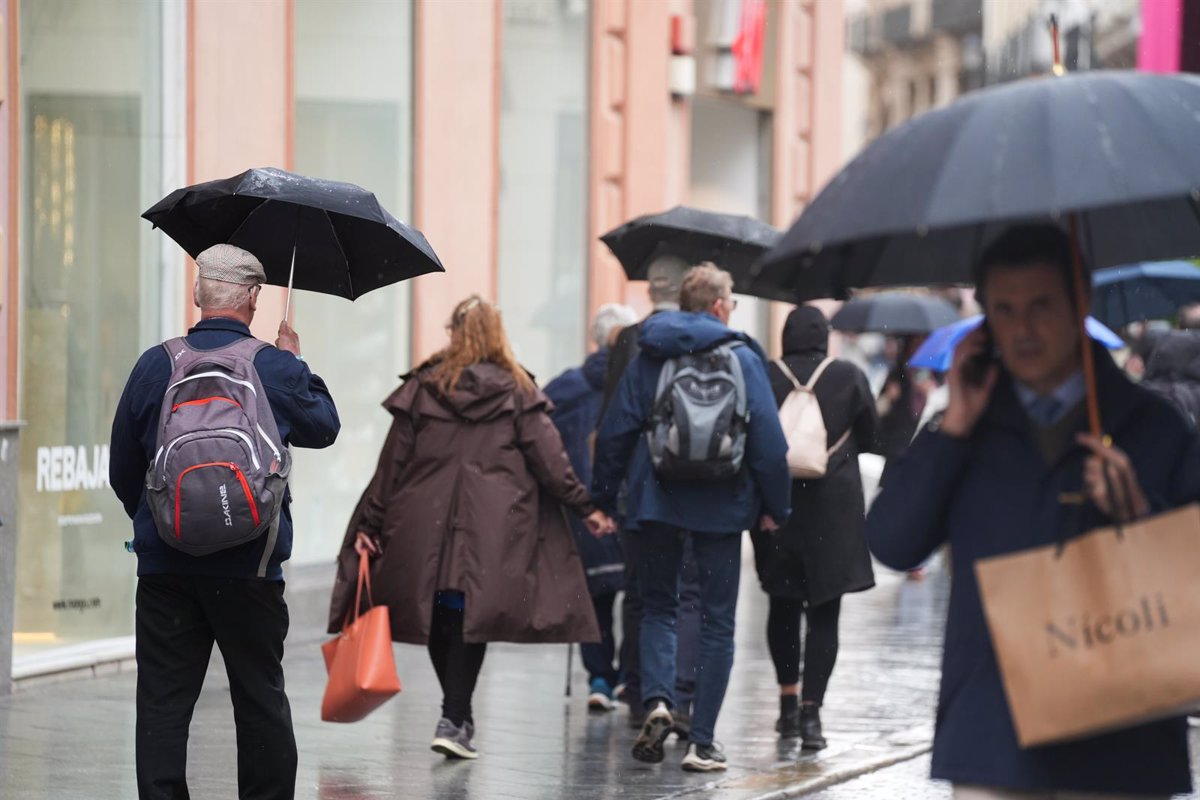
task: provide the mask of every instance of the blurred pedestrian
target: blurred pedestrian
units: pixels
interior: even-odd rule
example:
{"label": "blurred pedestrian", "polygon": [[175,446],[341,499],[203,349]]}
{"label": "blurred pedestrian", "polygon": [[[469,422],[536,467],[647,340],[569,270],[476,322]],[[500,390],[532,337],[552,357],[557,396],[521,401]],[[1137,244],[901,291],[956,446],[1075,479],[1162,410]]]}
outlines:
{"label": "blurred pedestrian", "polygon": [[[691,707],[694,694],[700,631],[698,571],[689,541],[684,550],[677,626],[676,703],[673,718],[676,733],[685,739],[689,734]],[[620,658],[625,673],[619,696],[629,705],[629,726],[640,731],[645,715],[641,695],[641,680],[639,635],[642,616],[642,604],[636,565],[637,537],[622,532],[619,537],[626,565],[622,606],[622,623],[623,639]],[[681,285],[689,264],[681,258],[667,255],[658,257],[649,265],[647,273],[648,293],[652,309],[647,319],[666,311],[678,311]],[[642,328],[640,324],[629,326],[620,331],[611,349],[605,377],[602,417],[618,387],[627,367],[639,352],[638,337]],[[624,494],[622,490],[617,501],[618,524],[624,513]]]}
{"label": "blurred pedestrian", "polygon": [[1021,748],[1017,739],[983,609],[974,566],[978,559],[1054,544],[1081,532],[1200,500],[1200,441],[1163,399],[1129,381],[1102,345],[1092,342],[1098,399],[1110,445],[1088,434],[1078,315],[1070,243],[1061,228],[1045,224],[1013,226],[986,248],[977,267],[976,284],[988,323],[959,344],[948,378],[951,399],[940,423],[924,430],[889,475],[868,515],[866,532],[874,556],[897,570],[917,565],[944,542],[952,546],[952,577],[932,763],[933,777],[953,782],[955,798],[976,800],[1035,796],[1167,796],[1191,791],[1186,721],[1179,717],[1048,746]]}
{"label": "blurred pedestrian", "polygon": [[[586,358],[582,366],[569,369],[548,383],[543,390],[554,406],[551,417],[561,436],[572,466],[584,486],[590,485],[592,470],[592,445],[602,406],[604,378],[611,345],[621,330],[636,322],[636,315],[631,307],[617,304],[605,304],[597,310],[591,326],[591,337],[596,350]],[[579,518],[572,517],[571,524],[583,563],[601,635],[601,642],[581,644],[580,651],[589,681],[588,707],[595,710],[606,711],[614,709],[614,691],[621,682],[621,670],[615,660],[617,652],[614,633],[614,612],[617,594],[624,588],[624,554],[616,536],[595,538]]]}
{"label": "blurred pedestrian", "polygon": [[[240,798],[293,798],[298,757],[281,661],[289,622],[281,564],[292,554],[293,525],[286,485],[285,445],[324,449],[336,440],[341,423],[326,385],[302,359],[299,336],[283,321],[274,346],[255,340],[250,330],[265,277],[263,265],[250,251],[220,243],[197,255],[198,278],[192,291],[202,319],[185,336],[145,351],[132,371],[114,417],[110,449],[110,483],[134,524],[133,548],[138,558],[136,609],[137,716],[135,740],[138,790],[140,798],[187,798],[186,762],[190,721],[216,644],[221,651],[230,685],[238,747],[238,790]],[[175,531],[168,531],[151,506],[146,488],[150,466],[175,489]],[[233,529],[248,517],[258,534],[247,541],[199,556],[179,549],[175,542],[204,543]],[[258,487],[262,466],[280,483],[279,503],[268,507],[251,487]],[[250,415],[262,410],[259,393],[265,394],[271,417],[249,427]],[[226,489],[229,466],[236,466],[244,492]],[[169,442],[158,440],[168,423],[178,435]],[[207,468],[220,459],[220,473]]]}
{"label": "blurred pedestrian", "polygon": [[635,759],[656,764],[664,758],[663,743],[672,729],[675,698],[679,581],[685,542],[692,542],[699,572],[702,624],[690,743],[682,765],[688,771],[724,771],[726,758],[714,745],[714,732],[733,660],[735,611],[740,573],[742,532],[758,524],[765,531],[775,530],[789,517],[789,483],[785,445],[760,348],[750,337],[726,327],[734,306],[731,275],[708,264],[688,271],[681,286],[681,311],[665,311],[643,321],[638,341],[641,350],[626,372],[598,433],[593,483],[597,504],[614,510],[621,484],[627,484],[625,530],[635,540],[638,576],[644,609],[640,634],[643,706],[648,713],[632,750]]}
{"label": "blurred pedestrian", "polygon": [[456,306],[449,324],[450,344],[410,374],[384,404],[394,419],[374,475],[353,516],[342,546],[330,614],[330,632],[339,631],[353,602],[358,555],[365,552],[372,557],[374,601],[389,608],[393,641],[426,645],[443,693],[442,714],[430,747],[450,758],[476,759],[472,699],[488,642],[563,642],[600,640],[583,572],[560,503],[579,516],[596,536],[613,531],[608,516],[596,509],[573,469],[549,414],[550,403],[513,356],[497,307],[474,295]]}
{"label": "blurred pedestrian", "polygon": [[1142,384],[1146,388],[1164,397],[1183,414],[1194,429],[1200,421],[1200,330],[1185,330],[1170,332],[1158,338],[1150,354]]}
{"label": "blurred pedestrian", "polygon": [[[828,462],[824,477],[791,481],[792,518],[775,533],[757,530],[752,533],[758,574],[764,591],[770,596],[766,636],[780,688],[780,716],[775,728],[783,738],[801,737],[803,749],[818,750],[826,746],[819,713],[837,657],[841,595],[871,589],[875,582],[863,528],[865,506],[858,454],[881,450],[879,419],[867,378],[857,366],[828,356],[830,322],[818,308],[803,305],[789,314],[782,335],[783,357],[767,368],[776,404],[781,406],[791,393],[818,376],[812,387],[827,431]],[[803,688],[801,684],[801,618],[808,622],[803,651]]]}
{"label": "blurred pedestrian", "polygon": [[1184,308],[1180,313],[1180,321],[1179,328],[1185,330],[1200,330],[1200,304],[1194,304]]}

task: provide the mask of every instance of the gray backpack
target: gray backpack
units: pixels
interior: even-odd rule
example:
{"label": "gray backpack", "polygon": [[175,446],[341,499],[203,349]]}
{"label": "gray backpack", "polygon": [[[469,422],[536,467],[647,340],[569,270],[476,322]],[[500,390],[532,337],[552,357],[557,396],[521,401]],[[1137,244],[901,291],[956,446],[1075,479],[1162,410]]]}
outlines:
{"label": "gray backpack", "polygon": [[203,556],[268,536],[258,575],[263,576],[275,545],[291,456],[283,445],[265,392],[253,363],[255,355],[268,344],[252,338],[242,338],[217,350],[197,351],[179,337],[163,343],[173,366],[160,414],[155,457],[147,472],[147,499],[161,539],[171,546],[193,556]]}
{"label": "gray backpack", "polygon": [[679,356],[665,361],[659,378],[647,435],[650,456],[658,476],[672,480],[715,481],[737,476],[743,464],[749,418],[746,388],[741,365],[734,350],[740,343],[720,344],[703,352]]}

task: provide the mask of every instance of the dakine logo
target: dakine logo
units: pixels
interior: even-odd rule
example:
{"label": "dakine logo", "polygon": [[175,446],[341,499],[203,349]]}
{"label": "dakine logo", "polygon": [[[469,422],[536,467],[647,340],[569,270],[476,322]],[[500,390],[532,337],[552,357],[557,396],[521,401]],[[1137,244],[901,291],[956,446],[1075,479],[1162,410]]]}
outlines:
{"label": "dakine logo", "polygon": [[1081,646],[1086,649],[1110,644],[1118,639],[1151,633],[1157,629],[1169,627],[1170,623],[1166,601],[1160,593],[1153,597],[1145,596],[1138,598],[1132,606],[1112,612],[1093,616],[1090,612],[1084,612],[1080,615],[1068,617],[1062,625],[1049,621],[1045,627],[1051,658],[1058,658],[1061,647],[1076,650]]}
{"label": "dakine logo", "polygon": [[228,498],[226,484],[220,484],[219,491],[223,513],[225,518],[225,525],[228,527],[232,527],[233,523],[231,515],[230,504]]}

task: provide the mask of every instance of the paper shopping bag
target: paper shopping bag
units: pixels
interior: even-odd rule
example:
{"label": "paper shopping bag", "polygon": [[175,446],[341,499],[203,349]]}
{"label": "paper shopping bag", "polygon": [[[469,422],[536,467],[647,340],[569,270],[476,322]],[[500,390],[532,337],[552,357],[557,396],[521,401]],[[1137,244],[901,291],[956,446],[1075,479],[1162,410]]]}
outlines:
{"label": "paper shopping bag", "polygon": [[387,606],[372,606],[365,614],[359,615],[364,585],[371,601],[368,558],[364,555],[360,558],[358,585],[353,615],[338,637],[322,645],[328,676],[321,712],[322,720],[330,722],[353,722],[361,720],[401,690],[393,655],[389,614]]}
{"label": "paper shopping bag", "polygon": [[1019,742],[1024,747],[1084,737],[1176,715],[1200,700],[1200,506],[1194,505],[1114,529],[1100,529],[1064,543],[981,560],[975,566],[986,617]]}

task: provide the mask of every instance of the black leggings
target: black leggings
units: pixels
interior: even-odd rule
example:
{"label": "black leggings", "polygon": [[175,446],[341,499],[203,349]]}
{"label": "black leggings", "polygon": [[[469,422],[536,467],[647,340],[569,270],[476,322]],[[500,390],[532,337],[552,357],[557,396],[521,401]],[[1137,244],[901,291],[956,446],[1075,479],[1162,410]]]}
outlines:
{"label": "black leggings", "polygon": [[770,601],[767,628],[768,644],[780,686],[800,683],[800,651],[801,615],[806,616],[808,629],[804,645],[804,679],[801,692],[801,702],[822,704],[828,683],[835,665],[839,646],[838,629],[840,610],[840,598],[806,609],[800,600],[771,596]]}
{"label": "black leggings", "polygon": [[442,715],[459,727],[465,722],[473,722],[471,701],[487,648],[485,643],[463,643],[463,611],[435,604],[433,615],[428,650],[443,693]]}

